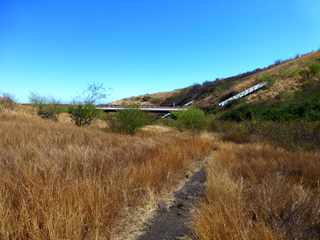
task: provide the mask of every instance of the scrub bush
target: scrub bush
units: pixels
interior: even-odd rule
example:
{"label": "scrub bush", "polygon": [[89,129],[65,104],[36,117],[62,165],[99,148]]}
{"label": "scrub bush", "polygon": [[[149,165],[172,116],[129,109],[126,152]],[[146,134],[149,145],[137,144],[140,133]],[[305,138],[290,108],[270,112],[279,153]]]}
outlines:
{"label": "scrub bush", "polygon": [[99,112],[93,104],[82,104],[84,105],[79,104],[79,105],[71,107],[69,110],[69,112],[73,121],[77,126],[81,127],[90,125],[94,119],[96,119],[99,113]]}
{"label": "scrub bush", "polygon": [[177,128],[181,130],[185,129],[193,131],[198,131],[202,130],[206,128],[207,122],[206,116],[204,112],[202,110],[195,108],[191,108],[185,111],[177,112],[173,114],[176,119],[176,124]]}
{"label": "scrub bush", "polygon": [[109,124],[111,128],[112,131],[117,132],[134,135],[133,134],[137,132],[136,131],[144,126],[149,122],[149,118],[148,117],[145,113],[138,109],[134,108],[129,108],[124,110],[123,110],[116,113],[109,119]]}

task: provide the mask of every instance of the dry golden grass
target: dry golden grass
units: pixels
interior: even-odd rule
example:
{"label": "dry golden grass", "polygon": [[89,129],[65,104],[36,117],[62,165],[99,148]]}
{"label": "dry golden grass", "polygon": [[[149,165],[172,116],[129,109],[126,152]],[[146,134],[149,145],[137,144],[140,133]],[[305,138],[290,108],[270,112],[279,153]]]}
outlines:
{"label": "dry golden grass", "polygon": [[[304,83],[304,78],[298,75],[286,76],[282,76],[284,72],[293,72],[297,70],[302,70],[307,62],[316,59],[320,57],[320,52],[315,52],[305,56],[279,65],[263,72],[259,75],[266,73],[272,75],[276,80],[269,88],[250,95],[247,100],[249,102],[263,101],[264,100],[270,101],[278,96],[282,93],[292,93],[300,89]],[[257,80],[257,76],[253,76],[253,77],[241,83],[235,87],[238,90],[243,89],[247,87],[252,86],[253,82]]]}
{"label": "dry golden grass", "polygon": [[209,143],[206,139],[175,133],[170,133],[154,135],[143,135],[132,137],[106,133],[96,129],[82,129],[69,125],[42,120],[26,114],[5,113],[0,115],[0,239],[109,239],[111,230],[117,223],[121,211],[126,208],[134,208],[147,202],[150,193],[156,195],[163,191],[170,189],[182,176],[184,171],[193,160],[202,158],[209,152]]}
{"label": "dry golden grass", "polygon": [[320,239],[320,194],[319,190],[320,168],[320,153],[292,153],[271,146],[254,144],[246,145],[240,145],[224,143],[219,148],[213,160],[209,162],[208,171],[208,183],[206,197],[197,210],[193,221],[195,233],[201,240],[230,239],[238,240],[255,239]]}

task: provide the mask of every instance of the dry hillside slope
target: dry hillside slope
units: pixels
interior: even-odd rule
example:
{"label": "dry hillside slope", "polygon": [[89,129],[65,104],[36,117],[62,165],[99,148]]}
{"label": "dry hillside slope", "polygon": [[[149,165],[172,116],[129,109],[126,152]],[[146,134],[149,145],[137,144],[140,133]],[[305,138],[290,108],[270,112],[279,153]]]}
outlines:
{"label": "dry hillside slope", "polygon": [[314,62],[320,62],[320,52],[317,51],[290,59],[285,61],[279,62],[262,69],[258,69],[231,77],[214,81],[209,81],[181,89],[175,90],[171,92],[158,93],[128,98],[114,102],[117,104],[161,105],[171,105],[174,103],[177,105],[182,105],[194,99],[195,105],[205,109],[209,109],[216,105],[223,98],[241,91],[257,83],[267,79],[270,83],[270,87],[257,94],[253,94],[246,99],[250,102],[261,101],[271,99],[275,99],[281,94],[288,92],[294,92],[299,89],[303,84],[303,78],[301,78],[299,73],[311,63]]}

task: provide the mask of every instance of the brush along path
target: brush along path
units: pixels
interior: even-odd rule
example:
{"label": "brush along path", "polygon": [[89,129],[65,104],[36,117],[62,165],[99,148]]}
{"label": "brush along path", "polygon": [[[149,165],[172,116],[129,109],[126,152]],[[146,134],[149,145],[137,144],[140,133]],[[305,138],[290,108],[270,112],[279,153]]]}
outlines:
{"label": "brush along path", "polygon": [[197,202],[204,192],[204,184],[206,180],[206,175],[203,166],[202,166],[196,170],[191,177],[186,176],[187,180],[183,186],[173,194],[174,198],[171,204],[164,202],[158,202],[158,209],[155,215],[151,220],[145,227],[145,232],[141,236],[136,239],[141,240],[163,240],[186,239],[192,239],[192,233],[189,227],[191,214],[193,207]]}

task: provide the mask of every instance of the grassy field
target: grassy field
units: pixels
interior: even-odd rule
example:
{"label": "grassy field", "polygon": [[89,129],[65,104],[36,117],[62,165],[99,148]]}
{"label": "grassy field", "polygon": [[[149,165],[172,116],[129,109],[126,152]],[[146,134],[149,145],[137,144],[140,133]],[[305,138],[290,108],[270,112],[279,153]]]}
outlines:
{"label": "grassy field", "polygon": [[193,217],[193,229],[200,240],[225,240],[236,239],[246,240],[257,239],[261,240],[282,239],[320,239],[320,194],[319,190],[320,170],[320,152],[290,152],[274,146],[259,144],[240,144],[221,142],[217,145],[217,150],[213,159],[209,161],[207,167],[208,179],[206,195]]}
{"label": "grassy field", "polygon": [[147,203],[152,195],[156,196],[163,192],[171,189],[183,176],[184,172],[193,161],[198,160],[207,155],[210,145],[208,140],[182,133],[171,132],[163,134],[159,133],[155,134],[142,133],[135,136],[131,136],[108,133],[94,128],[80,128],[67,124],[58,123],[41,119],[27,114],[11,113],[1,113],[0,121],[0,239],[109,239],[112,229],[117,223],[124,209],[132,209]]}

